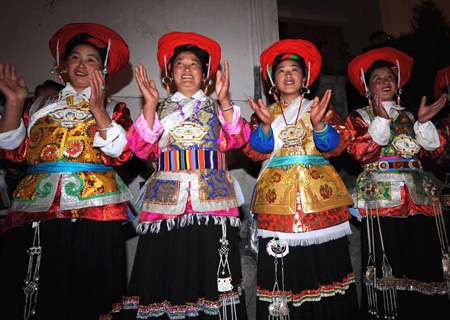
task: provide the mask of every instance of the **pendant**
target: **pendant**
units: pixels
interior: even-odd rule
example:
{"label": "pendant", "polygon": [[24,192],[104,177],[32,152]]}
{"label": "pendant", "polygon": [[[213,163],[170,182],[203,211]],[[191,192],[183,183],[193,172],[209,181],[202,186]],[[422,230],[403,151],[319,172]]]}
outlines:
{"label": "pendant", "polygon": [[175,127],[171,130],[171,134],[176,141],[181,143],[185,146],[189,146],[194,145],[200,142],[207,133],[204,129],[200,124],[189,121],[185,121],[179,125]]}
{"label": "pendant", "polygon": [[394,138],[394,139],[391,143],[396,153],[402,157],[408,159],[412,158],[419,152],[420,148],[420,147],[417,141],[409,136],[404,134],[401,134]]}
{"label": "pendant", "polygon": [[85,123],[91,119],[92,119],[92,115],[88,109],[81,108],[77,107],[65,107],[49,112],[49,116],[55,121],[59,123],[62,127],[71,128],[76,127],[79,122]]}
{"label": "pendant", "polygon": [[280,132],[279,136],[282,141],[283,141],[285,145],[289,146],[302,145],[302,141],[306,134],[306,130],[302,128],[297,127],[296,125],[290,124],[289,124]]}

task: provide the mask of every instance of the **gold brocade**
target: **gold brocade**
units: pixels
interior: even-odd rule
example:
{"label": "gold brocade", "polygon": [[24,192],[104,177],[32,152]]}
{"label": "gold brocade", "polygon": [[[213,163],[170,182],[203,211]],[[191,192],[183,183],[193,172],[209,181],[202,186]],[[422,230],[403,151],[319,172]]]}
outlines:
{"label": "gold brocade", "polygon": [[[103,164],[100,149],[93,146],[93,142],[96,131],[96,122],[90,113],[88,103],[84,100],[80,104],[54,110],[36,121],[30,132],[30,151],[27,155],[27,163],[36,164],[56,162],[63,162],[86,163]],[[63,186],[67,195],[76,197],[80,200],[93,200],[120,192],[123,183],[113,170],[105,172],[77,172],[71,174],[70,182]],[[59,180],[52,179],[50,174],[43,173],[29,175],[21,181],[14,193],[15,201],[30,204],[39,198],[44,198],[52,195],[58,186]],[[64,119],[54,117],[60,110],[64,110]],[[71,111],[76,115],[84,114],[84,118],[77,120],[72,117]],[[70,124],[66,126],[67,120],[70,120]],[[52,199],[47,199],[50,204]]]}
{"label": "gold brocade", "polygon": [[[332,165],[327,165],[321,166],[309,164],[296,164],[267,168],[260,177],[253,197],[252,212],[258,214],[267,214],[294,215],[296,211],[297,205],[301,205],[301,210],[305,213],[310,213],[353,204],[352,198],[348,192],[342,180]],[[306,133],[301,145],[291,146],[282,146],[275,156],[302,155],[321,155],[320,151],[315,146],[313,135],[312,125],[310,119],[310,114],[308,111],[301,120]],[[300,195],[300,201],[297,200],[297,190]]]}

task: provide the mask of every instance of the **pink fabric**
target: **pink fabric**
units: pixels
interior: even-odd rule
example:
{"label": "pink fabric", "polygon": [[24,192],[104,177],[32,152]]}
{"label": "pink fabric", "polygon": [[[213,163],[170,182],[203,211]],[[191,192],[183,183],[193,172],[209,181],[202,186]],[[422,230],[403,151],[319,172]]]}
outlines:
{"label": "pink fabric", "polygon": [[141,212],[140,222],[149,221],[149,222],[180,217],[186,214],[193,213],[195,212],[201,214],[209,214],[223,216],[239,216],[239,213],[238,208],[234,208],[227,210],[221,210],[206,212],[197,212],[192,209],[191,201],[187,201],[186,208],[185,212],[183,214],[179,215],[172,215],[155,213],[145,212]]}
{"label": "pink fabric", "polygon": [[223,130],[221,130],[218,140],[220,151],[225,152],[231,149],[237,149],[243,147],[249,140],[251,133],[251,129],[247,122],[244,118],[241,118],[241,113],[239,107],[234,107],[233,123],[228,123],[223,117],[222,111],[219,110],[218,118]]}
{"label": "pink fabric", "polygon": [[154,121],[153,130],[151,129],[150,128],[149,124],[145,119],[142,111],[135,121],[134,124],[136,132],[147,142],[151,144],[157,143],[164,130],[163,126],[159,120],[159,118],[155,112],[155,117]]}

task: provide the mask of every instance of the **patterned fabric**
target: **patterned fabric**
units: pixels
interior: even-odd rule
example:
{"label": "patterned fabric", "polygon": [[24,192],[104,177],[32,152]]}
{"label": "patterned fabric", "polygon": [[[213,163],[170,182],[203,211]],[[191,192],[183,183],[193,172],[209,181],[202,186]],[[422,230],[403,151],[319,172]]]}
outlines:
{"label": "patterned fabric", "polygon": [[243,278],[235,290],[222,294],[220,294],[217,301],[209,301],[204,298],[200,298],[195,302],[187,302],[183,305],[172,306],[170,302],[166,301],[159,303],[153,303],[149,305],[141,305],[139,296],[125,297],[122,302],[124,310],[137,309],[137,318],[142,319],[155,318],[160,316],[167,315],[169,319],[182,319],[196,317],[201,313],[209,315],[218,315],[223,307],[230,304],[232,300],[238,301],[243,291],[244,285]]}
{"label": "patterned fabric", "polygon": [[[304,232],[332,226],[347,221],[350,217],[348,210],[338,210],[354,203],[341,179],[333,167],[329,165],[299,164],[269,167],[261,174],[255,189],[252,202],[252,212],[261,216],[261,222],[257,224],[262,229],[274,231],[287,230],[283,232]],[[309,110],[299,122],[298,126],[305,128],[306,132],[301,144],[290,146],[284,146],[273,156],[273,161],[279,157],[295,155],[323,155],[315,146]],[[332,106],[326,115],[325,120],[342,134],[338,147],[323,156],[327,157],[338,154],[346,148],[350,134],[342,128],[343,122]],[[251,146],[247,145],[243,150],[252,160],[269,158],[270,154],[262,155],[255,151]],[[276,103],[268,107],[271,114],[272,122],[281,115],[281,110]],[[256,127],[255,118],[253,118],[252,127]],[[281,218],[276,215],[287,215]],[[272,220],[276,223],[265,223]],[[286,108],[285,103],[281,107]],[[330,213],[335,216],[332,219]]]}
{"label": "patterned fabric", "polygon": [[[139,157],[161,163],[166,154],[175,152],[179,153],[205,154],[222,153],[230,149],[239,148],[247,143],[250,133],[250,128],[243,118],[237,117],[235,120],[239,134],[231,135],[226,132],[228,127],[223,125],[219,116],[218,104],[212,99],[208,98],[201,105],[194,119],[179,119],[178,122],[169,120],[177,117],[180,112],[178,105],[168,100],[161,103],[158,107],[157,113],[159,121],[165,128],[159,141],[153,144],[143,139],[134,124],[128,134],[127,139],[132,150]],[[210,169],[196,169],[160,171],[156,165],[157,170],[152,176],[141,191],[142,203],[140,207],[142,212],[141,221],[154,221],[155,215],[159,215],[160,219],[187,213],[186,204],[190,201],[193,212],[202,213],[212,213],[223,210],[229,210],[240,206],[239,195],[239,186],[223,165],[224,170]],[[203,129],[204,135],[193,143],[175,135],[174,128],[181,126],[187,122]],[[154,123],[153,131],[159,130]],[[229,211],[228,216],[233,213]],[[236,109],[235,113],[240,114]]]}
{"label": "patterned fabric", "polygon": [[[126,206],[120,205],[133,197],[121,179],[114,171],[98,172],[83,171],[68,173],[40,173],[27,175],[18,186],[13,195],[14,199],[4,229],[15,227],[23,223],[56,218],[73,218],[80,217],[98,220],[128,220]],[[96,131],[96,123],[89,110],[89,103],[85,100],[75,105],[70,105],[74,98],[70,96],[66,99],[66,106],[61,108],[61,103],[56,103],[58,96],[44,98],[38,106],[32,105],[34,113],[39,112],[39,117],[33,121],[32,127],[28,129],[29,134],[19,147],[11,151],[5,150],[0,150],[0,157],[20,162],[26,161],[30,165],[57,162],[84,163],[114,165],[123,164],[131,158],[132,154],[127,145],[118,158],[112,158],[105,155],[97,148],[92,145]],[[112,119],[126,130],[131,124],[129,112],[123,103],[114,103],[109,99],[106,104],[114,109],[109,111],[112,115]],[[116,210],[104,211],[102,207],[117,204],[122,210]],[[27,110],[24,119],[25,124],[28,124],[29,110]]]}
{"label": "patterned fabric", "polygon": [[[429,209],[432,205],[432,199],[427,195],[424,184],[428,179],[425,173],[421,170],[408,171],[404,170],[392,170],[388,172],[364,172],[360,174],[357,180],[355,200],[355,208],[362,209],[378,207],[380,213],[392,216],[406,216],[420,212],[426,214],[435,215]],[[401,134],[414,138],[415,136],[413,126],[414,117],[403,111],[398,111],[399,115],[390,125],[391,132],[390,143],[386,146],[381,146],[373,141],[368,131],[369,125],[376,117],[371,106],[356,110],[350,115],[346,124],[354,137],[348,148],[349,154],[359,162],[363,164],[378,162],[380,158],[397,156],[397,151],[393,148],[392,141]],[[442,152],[443,138],[440,134],[441,147],[434,151],[426,151],[422,147],[416,155],[417,158],[424,157],[435,157]],[[372,181],[376,183],[378,193],[376,199],[372,201],[366,201],[365,189],[368,185],[372,185]],[[366,210],[360,210],[360,213],[364,214]]]}
{"label": "patterned fabric", "polygon": [[444,168],[446,168],[446,172],[450,172],[450,118],[442,118],[444,119],[440,119],[436,127],[441,130],[442,136],[444,137],[445,141],[444,148],[442,154],[436,159],[436,163],[440,166]]}

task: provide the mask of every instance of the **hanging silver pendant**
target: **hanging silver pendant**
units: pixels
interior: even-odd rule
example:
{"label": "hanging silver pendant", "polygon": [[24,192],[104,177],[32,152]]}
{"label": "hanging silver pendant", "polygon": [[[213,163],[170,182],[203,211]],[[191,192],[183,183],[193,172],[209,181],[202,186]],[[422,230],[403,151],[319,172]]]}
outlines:
{"label": "hanging silver pendant", "polygon": [[40,245],[40,237],[39,222],[35,224],[35,231],[34,235],[33,244],[27,251],[29,255],[29,261],[26,280],[25,278],[24,282],[25,286],[23,288],[25,296],[24,320],[28,320],[32,316],[36,315],[36,307],[39,288],[39,272],[41,259],[42,249]]}
{"label": "hanging silver pendant", "polygon": [[[289,320],[290,318],[289,313],[288,300],[287,296],[285,292],[284,283],[284,258],[289,252],[289,247],[286,242],[282,242],[278,239],[274,238],[267,243],[266,248],[268,254],[274,257],[275,278],[274,282],[274,286],[272,292],[272,298],[271,302],[268,307],[269,315],[268,320]],[[280,290],[278,282],[278,258],[282,259],[281,260],[282,282],[282,290]]]}
{"label": "hanging silver pendant", "polygon": [[[223,220],[222,225],[222,238],[218,241],[222,244],[218,250],[220,259],[217,271],[217,284],[218,292],[223,295],[221,310],[219,312],[219,319],[223,320],[227,320],[228,318],[227,306],[230,305],[230,310],[231,320],[237,320],[236,302],[234,298],[233,288],[232,281],[232,276],[231,271],[229,266],[228,257],[229,250],[228,246],[229,242],[226,237],[226,220]],[[229,303],[227,300],[227,295],[229,298]]]}

